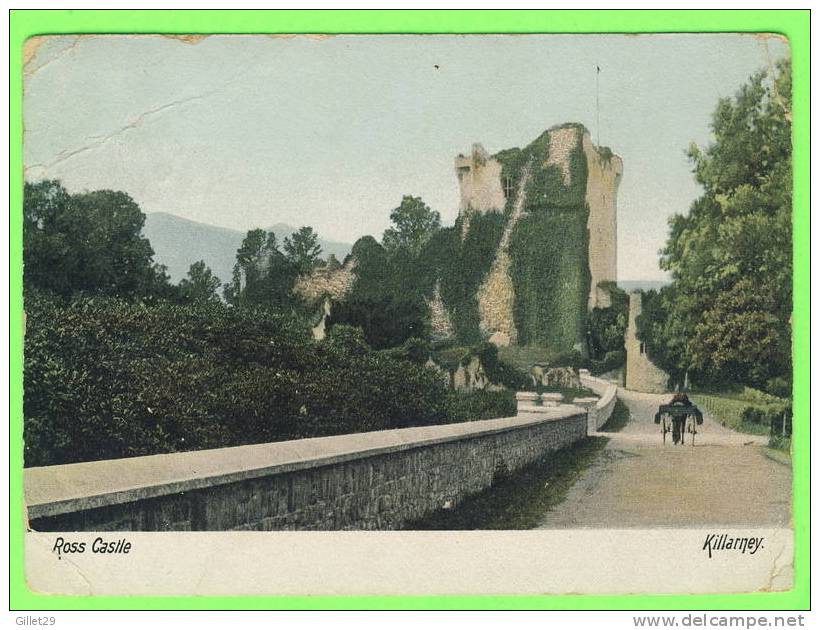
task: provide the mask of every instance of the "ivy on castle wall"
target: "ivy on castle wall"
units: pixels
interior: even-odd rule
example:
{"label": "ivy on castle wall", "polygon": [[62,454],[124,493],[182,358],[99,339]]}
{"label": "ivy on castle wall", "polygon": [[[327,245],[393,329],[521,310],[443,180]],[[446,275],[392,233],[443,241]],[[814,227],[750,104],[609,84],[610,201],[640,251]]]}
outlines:
{"label": "ivy on castle wall", "polygon": [[[563,173],[560,164],[549,164],[550,132],[565,128],[577,128],[579,136],[585,132],[582,125],[572,123],[547,130],[526,147],[507,149],[492,156],[502,164],[502,183],[512,183],[512,191],[503,210],[460,216],[454,226],[437,230],[417,253],[403,250],[388,252],[370,236],[359,240],[352,251],[358,262],[353,290],[348,299],[371,303],[420,304],[432,297],[438,283],[441,298],[452,322],[456,339],[460,344],[471,345],[483,341],[486,331],[481,330],[477,293],[495,261],[502,236],[515,206],[524,167],[531,163],[531,174],[524,191],[523,216],[512,230],[509,251],[511,262],[510,274],[515,294],[514,316],[520,344],[547,346],[558,352],[568,352],[579,344],[586,346],[587,305],[590,288],[588,219],[589,210],[586,204],[587,164],[581,143],[577,142],[567,157],[568,173]],[[426,329],[428,322],[420,322],[416,329]],[[464,220],[470,223],[462,239]]]}
{"label": "ivy on castle wall", "polygon": [[532,158],[531,174],[525,190],[524,207],[526,214],[513,229],[510,242],[511,272],[516,298],[514,313],[520,344],[546,346],[560,352],[570,351],[578,343],[584,344],[588,299],[591,280],[588,257],[589,241],[587,225],[589,210],[585,201],[588,172],[586,158],[580,142],[569,155],[569,183],[565,186],[560,166],[548,163],[550,131],[576,127],[581,135],[587,130],[581,124],[569,123],[548,130],[524,149],[509,149],[494,155],[502,163],[502,178],[510,177],[515,184],[515,193],[508,198],[507,208],[512,209],[523,166]]}
{"label": "ivy on castle wall", "polygon": [[584,344],[586,313],[590,282],[588,258],[587,206],[578,209],[536,213],[524,217],[514,229],[511,239],[511,275],[516,294],[514,314],[520,344],[545,346],[560,352],[571,351],[577,342]]}
{"label": "ivy on castle wall", "polygon": [[[386,339],[402,342],[411,334],[415,335],[428,328],[429,317],[400,318],[398,311],[404,309],[413,314],[428,311],[426,303],[434,294],[436,284],[440,282],[440,295],[451,319],[458,341],[471,345],[482,340],[477,299],[478,289],[492,266],[507,218],[500,212],[470,215],[467,236],[462,240],[462,217],[457,220],[455,226],[439,229],[422,247],[419,254],[400,248],[388,253],[373,237],[363,237],[354,246],[352,254],[356,259],[355,279],[351,293],[345,299],[346,306],[335,305],[330,324],[345,323],[362,326],[369,335],[368,341],[375,347],[385,347]],[[396,319],[405,332],[403,337],[376,312],[390,313],[387,319]],[[373,333],[384,329],[391,334],[385,335]],[[369,311],[375,312],[371,317],[365,317]]]}

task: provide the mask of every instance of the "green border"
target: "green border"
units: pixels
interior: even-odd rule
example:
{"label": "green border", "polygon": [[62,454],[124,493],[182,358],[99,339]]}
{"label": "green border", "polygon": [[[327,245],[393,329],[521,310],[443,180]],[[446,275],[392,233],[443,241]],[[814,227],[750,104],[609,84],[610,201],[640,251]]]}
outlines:
{"label": "green border", "polygon": [[[626,609],[776,609],[807,610],[809,606],[809,150],[809,70],[810,10],[563,10],[559,11],[493,10],[329,10],[241,11],[219,10],[119,11],[13,10],[10,16],[10,436],[10,603],[12,610],[98,609],[440,609]],[[85,597],[40,595],[27,589],[24,576],[24,522],[22,466],[22,181],[22,45],[28,37],[39,34],[104,33],[587,33],[650,32],[773,32],[785,35],[791,41],[793,60],[794,210],[794,444],[794,454],[795,588],[790,592],[723,595],[670,596],[423,596],[347,597],[330,596],[300,597],[265,596],[215,597]]]}

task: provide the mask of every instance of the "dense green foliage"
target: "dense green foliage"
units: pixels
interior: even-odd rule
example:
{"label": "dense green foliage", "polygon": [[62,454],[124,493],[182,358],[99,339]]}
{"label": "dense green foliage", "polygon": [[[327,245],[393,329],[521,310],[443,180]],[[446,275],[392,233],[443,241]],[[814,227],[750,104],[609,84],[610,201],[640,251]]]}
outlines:
{"label": "dense green foliage", "polygon": [[608,292],[610,300],[610,307],[594,307],[588,314],[588,342],[590,358],[602,360],[609,352],[624,352],[624,338],[628,320],[628,297],[625,291],[619,288],[612,282],[604,282],[599,284],[599,288]]}
{"label": "dense green foliage", "polygon": [[71,195],[56,180],[45,180],[35,183],[26,182],[24,190],[24,223],[23,227],[24,283],[26,290],[41,289],[66,297],[77,295],[113,295],[147,297],[156,296],[170,297],[173,291],[163,268],[154,264],[150,243],[140,235],[146,217],[127,193],[104,190]]}
{"label": "dense green foliage", "polygon": [[578,123],[566,123],[549,129],[523,149],[514,148],[501,151],[494,156],[502,165],[502,181],[512,180],[514,193],[507,198],[506,210],[511,210],[515,202],[523,169],[529,163],[531,167],[531,177],[525,189],[526,198],[524,208],[528,212],[548,211],[557,208],[576,208],[585,204],[587,173],[586,159],[580,147],[571,154],[569,160],[569,182],[566,186],[562,179],[561,169],[555,165],[548,165],[550,132],[568,128],[574,129],[582,134],[587,131],[584,126]]}
{"label": "dense green foliage", "polygon": [[448,392],[447,405],[447,414],[449,422],[465,422],[477,420],[517,416],[517,405],[514,391],[510,390],[492,391],[480,390],[470,393],[463,393],[452,391]]}
{"label": "dense green foliage", "polygon": [[358,328],[335,326],[327,340],[316,343],[298,320],[263,309],[210,304],[181,305],[164,302],[151,306],[112,298],[83,299],[66,302],[38,295],[28,296],[24,394],[26,465],[30,466],[132,456],[447,422],[511,413],[508,395],[455,396],[448,392],[438,372],[386,352],[371,351]]}
{"label": "dense green foliage", "polygon": [[417,254],[425,243],[432,237],[441,226],[439,213],[431,210],[419,197],[404,196],[399,207],[392,210],[390,216],[393,226],[385,231],[383,235],[383,245],[389,251],[404,248]]}
{"label": "dense green foliage", "polygon": [[422,300],[397,296],[384,296],[380,298],[371,298],[352,296],[344,300],[333,303],[327,323],[328,327],[344,324],[361,328],[368,344],[377,350],[400,346],[411,338],[428,338],[427,308]]}
{"label": "dense green foliage", "polygon": [[279,309],[286,309],[295,306],[297,298],[291,290],[299,273],[299,267],[278,248],[276,235],[272,232],[266,232],[261,229],[249,230],[238,251],[232,281],[225,286],[224,295],[227,302],[235,306],[264,306]]}
{"label": "dense green foliage", "polygon": [[354,245],[351,254],[355,261],[355,279],[350,293],[341,301],[333,304],[328,325],[347,324],[362,328],[366,339],[374,348],[386,348],[400,345],[413,337],[426,338],[429,332],[428,310],[424,297],[432,290],[422,273],[413,273],[418,257],[406,248],[399,248],[389,252],[371,236],[361,237]]}
{"label": "dense green foliage", "polygon": [[546,346],[559,351],[568,351],[579,345],[584,346],[586,334],[585,325],[590,282],[588,258],[587,208],[583,207],[570,211],[557,210],[528,215],[521,219],[513,231],[510,248],[512,278],[516,296],[514,315],[520,343]]}
{"label": "dense green foliage", "polygon": [[765,435],[775,432],[782,433],[782,423],[786,420],[788,432],[790,436],[791,417],[792,413],[790,403],[786,400],[777,398],[749,388],[745,388],[739,391],[729,391],[691,394],[693,402],[712,415],[722,425],[745,433]]}
{"label": "dense green foliage", "polygon": [[639,320],[639,337],[646,342],[650,357],[666,370],[677,375],[688,372],[694,383],[725,381],[783,390],[783,382],[791,379],[791,332],[792,290],[791,67],[789,61],[781,61],[773,77],[764,72],[757,73],[733,97],[720,100],[712,118],[713,142],[704,149],[692,145],[688,151],[697,181],[705,193],[693,203],[687,215],[675,215],[670,222],[670,236],[662,253],[661,266],[672,273],[674,283],[645,301],[644,314]]}
{"label": "dense green foliage", "polygon": [[314,230],[308,226],[303,226],[289,237],[285,237],[284,242],[284,252],[287,259],[294,268],[298,274],[306,274],[311,272],[314,268],[320,264],[320,256],[322,249],[318,241],[318,236]]}
{"label": "dense green foliage", "polygon": [[628,297],[625,291],[619,288],[612,282],[599,283],[599,289],[608,291],[611,306],[605,307],[594,307],[588,314],[587,320],[588,332],[588,345],[590,357],[590,368],[593,374],[602,374],[625,366],[626,354],[624,344],[624,339],[628,321]]}
{"label": "dense green foliage", "polygon": [[180,299],[184,302],[198,302],[215,303],[220,300],[217,290],[221,285],[220,279],[214,276],[210,268],[206,265],[204,261],[199,261],[192,264],[188,272],[187,277],[181,280],[179,284]]}
{"label": "dense green foliage", "polygon": [[482,333],[479,326],[479,315],[477,299],[478,290],[490,270],[497,253],[499,244],[506,222],[504,215],[498,212],[490,212],[483,214],[472,214],[469,218],[469,227],[463,242],[459,237],[463,219],[459,219],[437,260],[437,269],[440,279],[441,297],[451,317],[457,338],[464,343],[476,343],[482,339]]}
{"label": "dense green foliage", "polygon": [[[457,393],[448,391],[440,372],[423,366],[430,355],[426,297],[430,295],[442,265],[450,261],[449,253],[438,247],[454,230],[438,230],[437,214],[425,236],[402,224],[389,251],[371,239],[361,239],[354,251],[360,273],[351,299],[334,306],[328,339],[317,343],[310,335],[307,314],[311,307],[292,292],[296,278],[323,264],[314,230],[303,228],[285,240],[283,253],[273,232],[249,230],[238,251],[232,281],[225,286],[226,305],[217,294],[220,282],[202,260],[193,264],[178,286],[171,285],[162,269],[153,264],[151,244],[139,234],[145,217],[127,194],[108,191],[70,195],[56,181],[25,185],[26,314],[24,397],[26,465],[35,466],[207,448],[513,415],[515,400],[510,392]],[[489,362],[494,374],[503,380],[510,377],[497,362]],[[339,262],[331,258],[328,265],[338,269]]]}
{"label": "dense green foliage", "polygon": [[334,309],[332,316],[333,323],[339,322],[362,326],[369,341],[377,347],[400,344],[407,339],[420,336],[429,331],[427,302],[438,283],[442,300],[453,322],[457,339],[465,343],[476,343],[482,339],[476,295],[494,260],[505,223],[505,217],[496,211],[485,214],[471,215],[466,238],[461,240],[461,218],[454,227],[439,229],[426,236],[426,240],[416,247],[404,246],[383,246],[370,236],[359,239],[353,246],[352,255],[356,261],[354,285],[348,297]]}
{"label": "dense green foliage", "polygon": [[[524,209],[528,212],[513,229],[510,242],[511,274],[516,296],[515,320],[520,344],[547,346],[559,352],[586,346],[586,318],[590,281],[588,262],[588,235],[587,224],[589,212],[585,202],[587,175],[586,159],[579,145],[569,156],[569,181],[565,185],[559,166],[546,164],[549,154],[549,130],[522,150],[513,149],[495,155],[502,164],[502,176],[519,182],[525,165],[530,165],[530,178],[525,187]],[[584,131],[582,125],[564,125]]]}

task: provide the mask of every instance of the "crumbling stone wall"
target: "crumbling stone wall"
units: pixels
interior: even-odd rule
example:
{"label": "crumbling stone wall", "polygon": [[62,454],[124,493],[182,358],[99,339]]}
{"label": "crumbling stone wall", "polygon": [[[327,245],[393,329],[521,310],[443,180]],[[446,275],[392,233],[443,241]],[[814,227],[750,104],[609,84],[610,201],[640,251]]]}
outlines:
{"label": "crumbling stone wall", "polygon": [[437,281],[432,298],[426,300],[427,305],[430,310],[430,323],[433,337],[437,339],[447,339],[453,337],[455,333],[454,325],[441,297],[440,285],[440,281]]}
{"label": "crumbling stone wall", "polygon": [[499,346],[515,344],[518,337],[514,316],[515,298],[515,291],[510,272],[511,262],[509,254],[509,242],[513,230],[524,213],[524,205],[526,201],[526,188],[530,175],[530,165],[527,165],[521,175],[513,211],[507,222],[500,242],[495,260],[487,277],[480,287],[478,293],[478,305],[481,329]]}
{"label": "crumbling stone wall", "polygon": [[534,386],[542,385],[548,387],[581,388],[581,382],[577,371],[569,367],[553,367],[543,364],[536,364],[530,368],[530,377]]}
{"label": "crumbling stone wall", "polygon": [[327,295],[333,300],[340,300],[349,292],[355,279],[354,271],[355,265],[354,259],[350,258],[346,264],[338,269],[318,268],[314,270],[308,275],[300,276],[296,281],[293,291],[308,299],[315,300]]}
{"label": "crumbling stone wall", "polygon": [[460,201],[459,214],[467,214],[471,211],[482,212],[503,209],[505,204],[503,185],[501,181],[501,164],[489,155],[481,144],[475,143],[469,156],[459,155],[455,161],[456,172],[460,190]]}

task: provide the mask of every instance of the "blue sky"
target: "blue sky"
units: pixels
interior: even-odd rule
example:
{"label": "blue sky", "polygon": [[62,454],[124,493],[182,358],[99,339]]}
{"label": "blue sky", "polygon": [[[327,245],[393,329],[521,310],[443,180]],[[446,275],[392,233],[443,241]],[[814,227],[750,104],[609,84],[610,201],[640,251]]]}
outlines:
{"label": "blue sky", "polygon": [[[245,230],[280,222],[312,226],[325,238],[352,242],[364,233],[380,236],[404,193],[420,196],[450,224],[457,216],[458,194],[452,158],[479,141],[490,151],[527,144],[552,124],[581,122],[625,160],[618,204],[619,279],[663,279],[656,255],[666,239],[668,216],[686,210],[699,191],[683,152],[690,142],[708,143],[710,116],[719,98],[733,95],[752,73],[788,54],[788,45],[779,38],[750,35],[711,35],[515,36],[345,36],[327,37],[211,36],[193,44],[158,36],[54,37],[42,42],[25,69],[25,157],[28,179],[58,178],[72,191],[108,188],[128,191],[146,212],[164,211],[198,221]],[[596,126],[595,65],[600,65],[600,129]]]}

